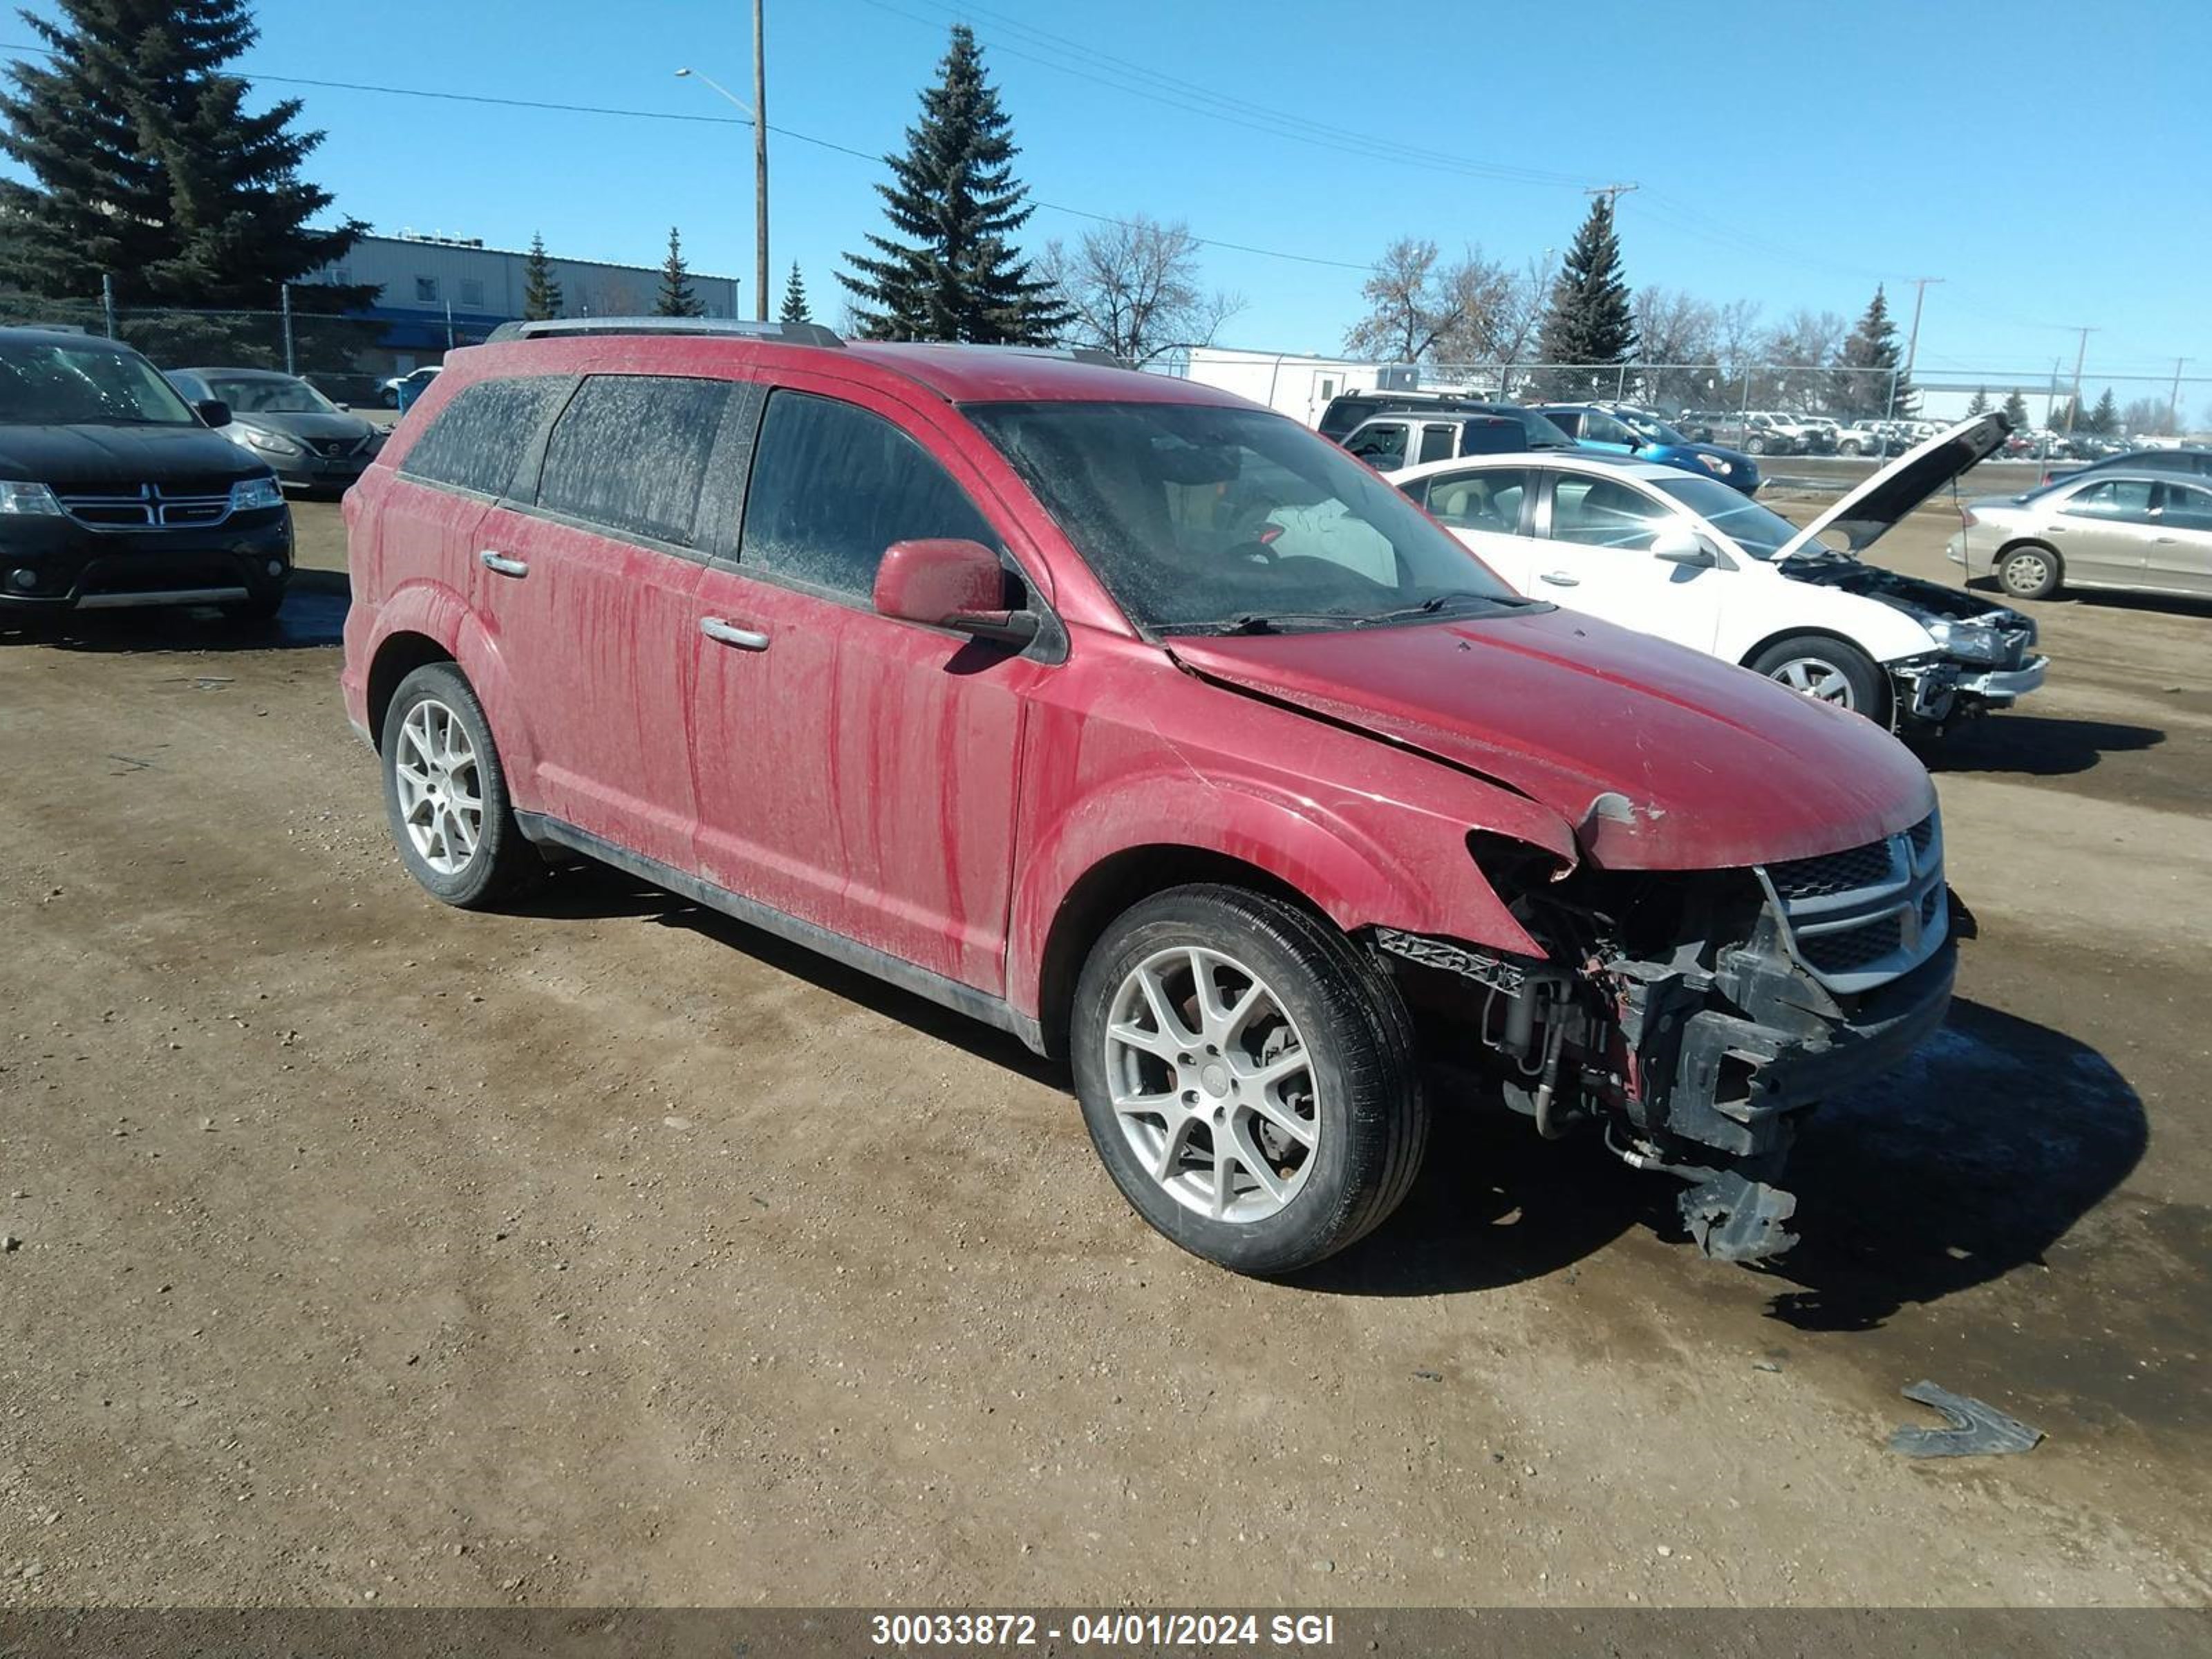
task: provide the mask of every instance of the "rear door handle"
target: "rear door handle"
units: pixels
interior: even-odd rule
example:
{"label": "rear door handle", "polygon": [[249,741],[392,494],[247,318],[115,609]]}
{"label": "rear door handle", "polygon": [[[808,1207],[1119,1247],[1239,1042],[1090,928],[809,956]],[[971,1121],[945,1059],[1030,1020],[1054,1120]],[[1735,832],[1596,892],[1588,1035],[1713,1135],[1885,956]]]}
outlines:
{"label": "rear door handle", "polygon": [[487,568],[496,574],[516,579],[526,578],[530,568],[526,562],[505,556],[491,550],[485,550],[479,552],[480,562]]}
{"label": "rear door handle", "polygon": [[767,634],[741,628],[719,617],[708,617],[700,619],[700,632],[712,640],[749,651],[763,651],[769,648],[771,641]]}
{"label": "rear door handle", "polygon": [[1565,586],[1572,586],[1579,584],[1579,579],[1565,572],[1554,571],[1541,574],[1540,580],[1551,585]]}
{"label": "rear door handle", "polygon": [[2160,536],[2154,538],[2156,544],[2172,544],[2178,541],[2177,538],[2167,536]]}

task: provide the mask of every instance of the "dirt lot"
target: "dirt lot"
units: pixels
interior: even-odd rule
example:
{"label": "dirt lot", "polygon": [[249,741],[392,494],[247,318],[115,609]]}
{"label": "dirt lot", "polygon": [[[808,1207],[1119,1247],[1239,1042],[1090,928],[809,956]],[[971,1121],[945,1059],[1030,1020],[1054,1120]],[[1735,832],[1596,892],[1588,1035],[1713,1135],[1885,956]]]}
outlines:
{"label": "dirt lot", "polygon": [[[2042,606],[2055,672],[2033,709],[1966,733],[1938,763],[1955,881],[1979,919],[1950,1027],[1905,1073],[1829,1110],[1802,1148],[1804,1247],[1771,1275],[1708,1264],[1654,1231],[1673,1194],[1577,1141],[1546,1146],[1513,1123],[1451,1115],[1409,1210],[1370,1243],[1297,1286],[1244,1283],[1179,1255],[1126,1212],[1088,1146],[1062,1075],[997,1036],[681,903],[605,875],[564,878],[534,915],[464,916],[420,895],[387,851],[371,757],[346,730],[334,690],[342,599],[297,594],[273,648],[177,618],[102,628],[73,646],[0,642],[0,1228],[21,1243],[0,1256],[0,1603],[957,1602],[2201,1604],[2212,1595],[2212,1136],[2203,1109],[2212,990],[2212,609],[2112,601]],[[2049,1432],[2027,1456],[1916,1464],[1883,1449],[1920,1377],[1985,1399]],[[1890,562],[1940,576],[1942,518],[1927,514],[1884,545]],[[307,507],[306,544],[336,560],[335,510]]]}

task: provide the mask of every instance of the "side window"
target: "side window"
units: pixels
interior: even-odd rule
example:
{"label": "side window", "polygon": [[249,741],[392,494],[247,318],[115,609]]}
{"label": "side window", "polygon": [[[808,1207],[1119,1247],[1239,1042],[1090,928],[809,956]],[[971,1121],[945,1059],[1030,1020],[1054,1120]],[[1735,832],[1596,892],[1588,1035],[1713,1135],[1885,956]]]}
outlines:
{"label": "side window", "polygon": [[2212,489],[2189,483],[2170,483],[2163,484],[2163,521],[2172,527],[2212,532]]}
{"label": "side window", "polygon": [[1579,436],[1589,441],[1627,447],[1632,445],[1632,434],[1620,422],[1604,414],[1593,412],[1585,416]]}
{"label": "side window", "polygon": [[2060,511],[2069,515],[2141,524],[2148,523],[2154,485],[2148,480],[2106,480],[2078,491],[2060,505]]}
{"label": "side window", "polygon": [[589,377],[560,417],[549,441],[537,497],[538,506],[617,532],[684,546],[692,545],[698,504],[732,385],[723,380],[659,376],[602,375]]}
{"label": "side window", "polygon": [[1346,445],[1347,452],[1380,471],[1394,470],[1404,466],[1409,430],[1404,422],[1392,422],[1373,425],[1357,434]]}
{"label": "side window", "polygon": [[883,552],[896,541],[935,538],[969,539],[1004,553],[1001,540],[959,485],[920,445],[886,419],[850,404],[788,390],[771,393],[754,451],[738,556],[738,563],[805,585],[866,600],[871,593]]}
{"label": "side window", "polygon": [[1499,468],[1438,476],[1431,482],[1427,504],[1432,515],[1449,527],[1499,534],[1517,534],[1528,475],[1522,468]]}
{"label": "side window", "polygon": [[1649,549],[1661,529],[1675,516],[1672,508],[1617,481],[1562,474],[1554,489],[1551,533],[1553,539],[1623,550]]}
{"label": "side window", "polygon": [[1423,426],[1418,459],[1420,463],[1451,459],[1455,453],[1456,429],[1453,425],[1431,423]]}
{"label": "side window", "polygon": [[496,496],[507,493],[518,466],[539,430],[574,387],[574,379],[563,375],[481,381],[463,390],[437,415],[428,429],[412,445],[399,466],[403,474],[426,481],[453,485]]}

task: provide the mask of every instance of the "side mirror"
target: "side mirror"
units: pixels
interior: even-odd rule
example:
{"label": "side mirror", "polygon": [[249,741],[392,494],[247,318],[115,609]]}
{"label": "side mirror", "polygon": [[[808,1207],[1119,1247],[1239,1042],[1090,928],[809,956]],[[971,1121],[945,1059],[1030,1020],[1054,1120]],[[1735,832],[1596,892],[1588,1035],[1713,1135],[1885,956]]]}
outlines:
{"label": "side mirror", "polygon": [[1036,613],[1008,608],[1008,574],[996,554],[975,541],[954,538],[928,538],[896,542],[886,550],[879,564],[872,594],[877,613],[931,626],[948,628],[1006,644],[1024,645],[1038,632]]}
{"label": "side mirror", "polygon": [[353,410],[350,402],[339,402],[335,406],[339,411],[349,413]]}
{"label": "side mirror", "polygon": [[1664,562],[1692,568],[1714,568],[1719,563],[1716,552],[1693,532],[1686,530],[1669,530],[1662,532],[1654,542],[1650,550],[1654,557]]}
{"label": "side mirror", "polygon": [[232,412],[227,403],[220,399],[209,398],[196,401],[192,406],[201,419],[210,428],[221,428],[232,423]]}

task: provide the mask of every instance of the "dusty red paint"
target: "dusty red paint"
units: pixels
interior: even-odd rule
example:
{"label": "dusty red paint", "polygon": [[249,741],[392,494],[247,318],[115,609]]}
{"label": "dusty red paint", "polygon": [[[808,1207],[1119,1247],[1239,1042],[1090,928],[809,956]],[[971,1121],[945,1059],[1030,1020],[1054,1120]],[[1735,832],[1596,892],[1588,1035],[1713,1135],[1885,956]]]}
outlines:
{"label": "dusty red paint", "polygon": [[[837,352],[733,339],[636,337],[544,341],[457,352],[346,503],[356,562],[343,684],[349,712],[365,723],[370,664],[395,633],[422,633],[458,659],[487,708],[520,807],[551,814],[1038,1014],[1046,942],[1069,890],[1102,860],[1137,847],[1191,847],[1238,858],[1291,884],[1345,927],[1380,923],[1532,953],[1537,949],[1478,872],[1466,840],[1477,829],[1612,867],[1711,868],[1831,851],[1905,827],[1930,810],[1932,787],[1909,753],[1873,726],[1692,652],[1564,612],[1273,638],[1142,640],[1011,469],[954,407],[960,399],[1145,398],[1242,406],[1211,388],[1048,358],[925,346],[864,345]],[[967,489],[1067,633],[1066,660],[1052,665],[718,564],[704,567],[400,478],[395,469],[434,414],[468,384],[489,374],[680,373],[762,380],[852,401],[896,421]],[[700,635],[706,617],[770,635],[767,651],[732,650]],[[527,581],[502,580],[476,562],[486,546],[528,561]]]}
{"label": "dusty red paint", "polygon": [[885,552],[876,577],[872,598],[878,614],[939,625],[953,617],[1005,611],[1005,580],[995,556],[976,543],[925,538],[893,544]]}

